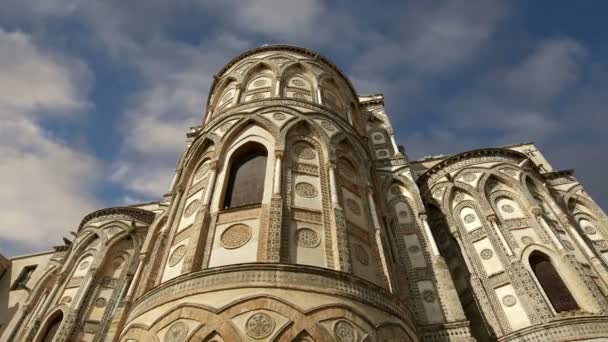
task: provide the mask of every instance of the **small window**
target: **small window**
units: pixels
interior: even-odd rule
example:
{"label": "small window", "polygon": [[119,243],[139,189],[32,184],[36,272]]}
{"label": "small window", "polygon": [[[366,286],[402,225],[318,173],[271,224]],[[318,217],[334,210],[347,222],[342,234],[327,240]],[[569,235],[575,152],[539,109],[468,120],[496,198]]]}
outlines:
{"label": "small window", "polygon": [[535,252],[529,258],[530,265],[536,277],[556,312],[560,312],[578,310],[579,307],[566,285],[552,264],[549,258],[543,254]]}
{"label": "small window", "polygon": [[27,284],[31,277],[37,266],[38,265],[30,265],[25,267],[24,267],[19,276],[11,288],[11,291],[16,290],[27,289]]}
{"label": "small window", "polygon": [[256,204],[261,204],[263,195],[267,160],[267,151],[262,145],[255,143],[250,143],[245,145],[237,150],[232,159],[224,201],[224,208],[233,208]]}

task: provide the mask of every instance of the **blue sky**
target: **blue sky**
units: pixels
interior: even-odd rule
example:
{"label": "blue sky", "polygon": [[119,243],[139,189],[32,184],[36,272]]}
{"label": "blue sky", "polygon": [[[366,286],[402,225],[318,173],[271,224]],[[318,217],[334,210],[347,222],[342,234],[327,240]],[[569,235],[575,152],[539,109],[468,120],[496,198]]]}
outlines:
{"label": "blue sky", "polygon": [[385,93],[387,110],[395,126],[399,143],[404,145],[411,158],[532,141],[536,142],[550,162],[558,169],[574,168],[589,193],[606,209],[608,202],[608,180],[603,173],[608,164],[606,131],[608,100],[608,46],[605,17],[608,5],[601,2],[509,1],[483,0],[371,2],[306,0],[210,1],[161,1],[7,0],[0,13],[0,187],[5,200],[0,208],[0,253],[11,255],[35,252],[60,243],[87,213],[99,208],[156,200],[167,190],[189,126],[200,124],[212,76],[230,59],[246,49],[263,44],[280,43],[299,45],[319,51],[344,70],[360,93]]}

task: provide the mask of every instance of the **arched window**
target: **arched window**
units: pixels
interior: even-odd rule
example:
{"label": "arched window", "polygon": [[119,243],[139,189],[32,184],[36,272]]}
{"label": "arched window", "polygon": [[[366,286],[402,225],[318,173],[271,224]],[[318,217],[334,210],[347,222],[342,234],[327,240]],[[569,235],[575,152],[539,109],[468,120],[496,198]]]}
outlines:
{"label": "arched window", "polygon": [[535,252],[529,258],[530,265],[538,281],[542,287],[554,308],[556,312],[562,312],[580,309],[572,295],[547,256],[541,253]]}
{"label": "arched window", "polygon": [[63,318],[63,314],[61,311],[53,317],[50,321],[47,327],[47,329],[41,340],[43,342],[52,342],[61,324]]}
{"label": "arched window", "polygon": [[263,195],[268,151],[262,145],[255,143],[250,143],[241,147],[233,154],[229,172],[227,187],[224,199],[224,208],[232,208],[261,203]]}

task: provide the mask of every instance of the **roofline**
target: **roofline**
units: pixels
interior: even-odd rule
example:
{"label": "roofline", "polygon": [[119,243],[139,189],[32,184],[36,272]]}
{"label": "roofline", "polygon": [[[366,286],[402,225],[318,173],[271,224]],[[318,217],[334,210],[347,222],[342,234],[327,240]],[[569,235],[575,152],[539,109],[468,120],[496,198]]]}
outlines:
{"label": "roofline", "polygon": [[215,75],[208,94],[205,110],[205,116],[207,115],[209,108],[211,95],[214,91],[219,79],[223,76],[224,73],[239,61],[245,58],[261,52],[280,50],[290,50],[313,57],[315,59],[319,59],[328,65],[342,77],[345,81],[353,94],[355,99],[359,99],[357,93],[354,87],[345,73],[340,70],[335,64],[325,57],[313,50],[297,46],[285,44],[269,44],[249,49],[233,58],[217,73]]}
{"label": "roofline", "polygon": [[34,257],[43,255],[48,254],[53,254],[56,252],[51,250],[51,251],[36,252],[36,253],[29,254],[25,254],[12,257],[8,258],[7,259],[12,262],[14,260],[18,259],[22,259],[30,257]]}

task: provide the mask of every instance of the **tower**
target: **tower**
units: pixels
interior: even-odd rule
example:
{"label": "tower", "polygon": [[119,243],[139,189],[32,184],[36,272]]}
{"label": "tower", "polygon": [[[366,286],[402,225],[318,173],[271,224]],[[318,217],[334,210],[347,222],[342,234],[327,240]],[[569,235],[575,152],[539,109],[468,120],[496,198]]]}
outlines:
{"label": "tower", "polygon": [[554,171],[532,143],[470,151],[455,155],[409,160],[396,141],[381,95],[358,95],[346,76],[331,62],[314,51],[281,45],[254,48],[232,59],[213,79],[202,125],[191,128],[168,193],[158,202],[97,210],[83,218],[73,240],[51,252],[0,261],[0,286],[10,279],[9,302],[20,303],[7,318],[0,316],[0,338],[17,341],[111,341],[130,342],[241,341],[336,342],[405,341],[536,341],[590,339],[608,335],[607,299],[608,219],[569,171]]}

